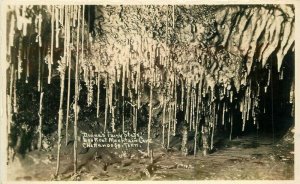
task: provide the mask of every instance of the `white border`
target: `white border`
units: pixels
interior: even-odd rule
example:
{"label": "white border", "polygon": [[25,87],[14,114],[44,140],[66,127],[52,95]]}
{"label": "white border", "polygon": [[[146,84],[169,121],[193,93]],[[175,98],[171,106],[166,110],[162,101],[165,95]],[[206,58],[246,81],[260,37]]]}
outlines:
{"label": "white border", "polygon": [[[0,44],[0,109],[0,180],[0,184],[5,183],[17,184],[24,183],[65,183],[64,181],[58,182],[53,182],[49,181],[45,182],[39,181],[16,181],[10,182],[7,181],[6,162],[6,146],[7,142],[6,129],[6,124],[7,120],[6,113],[6,9],[7,5],[28,4],[36,5],[47,4],[89,4],[101,4],[105,5],[108,4],[115,5],[119,4],[134,5],[139,5],[154,4],[158,5],[175,4],[210,4],[214,5],[231,4],[294,4],[295,8],[295,51],[295,115],[295,145],[294,180],[253,180],[249,181],[245,180],[197,180],[186,181],[188,180],[178,181],[137,181],[140,183],[147,183],[151,182],[160,183],[205,183],[210,184],[212,183],[239,184],[243,183],[248,184],[252,183],[277,184],[281,183],[290,184],[299,184],[300,182],[299,142],[300,138],[299,127],[300,129],[299,118],[300,110],[298,105],[299,103],[299,93],[297,93],[300,89],[299,75],[296,70],[300,67],[299,59],[300,59],[299,53],[300,31],[299,27],[300,23],[300,1],[296,0],[252,0],[199,0],[171,0],[167,1],[155,0],[113,0],[68,0],[53,0],[49,1],[37,0],[0,0],[1,4],[0,9],[1,10],[0,15],[0,42],[3,44]],[[68,183],[88,183],[86,184],[95,183],[114,183],[118,184],[129,183],[138,183],[133,181],[86,181],[76,182],[68,181]]]}

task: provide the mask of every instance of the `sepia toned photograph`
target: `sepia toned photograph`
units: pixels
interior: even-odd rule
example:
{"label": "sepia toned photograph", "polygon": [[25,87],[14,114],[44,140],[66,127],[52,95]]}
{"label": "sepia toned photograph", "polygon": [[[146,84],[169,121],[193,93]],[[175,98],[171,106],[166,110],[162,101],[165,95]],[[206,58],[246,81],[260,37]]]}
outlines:
{"label": "sepia toned photograph", "polygon": [[295,57],[295,16],[296,4],[176,4],[171,2],[167,4],[85,4],[69,4],[5,4],[3,21],[4,27],[1,67],[4,72],[1,77],[2,92],[1,129],[3,156],[6,182],[43,181],[147,181],[260,180],[295,180],[295,174]]}

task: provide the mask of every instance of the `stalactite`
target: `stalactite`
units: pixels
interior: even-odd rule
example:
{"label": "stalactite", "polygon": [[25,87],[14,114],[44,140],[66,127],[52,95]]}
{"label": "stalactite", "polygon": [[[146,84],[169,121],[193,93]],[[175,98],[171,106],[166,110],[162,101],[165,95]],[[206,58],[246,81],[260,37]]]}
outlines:
{"label": "stalactite", "polygon": [[10,56],[11,52],[10,50],[12,46],[13,48],[14,44],[15,28],[15,20],[16,22],[14,14],[12,14],[11,17],[10,25],[9,36],[8,35],[9,40],[9,42],[8,40],[9,46],[6,48],[8,49],[7,52]]}
{"label": "stalactite", "polygon": [[[11,49],[14,45],[14,38],[15,30],[14,25],[15,19],[14,15],[12,15],[10,25],[11,25],[9,33],[9,44],[7,47],[7,55],[10,56],[10,71],[10,75],[9,82],[10,80],[9,90],[9,94],[6,95],[7,103],[7,121],[7,136],[10,136],[11,132],[12,120],[13,113],[12,112],[12,92],[13,82],[14,76],[13,78],[14,70],[13,58],[11,55]],[[7,157],[8,159],[11,157],[10,154],[9,149],[10,151],[10,146],[11,145],[7,144]],[[19,56],[20,58],[20,53]],[[19,64],[19,59],[18,62]]]}
{"label": "stalactite", "polygon": [[222,115],[222,124],[224,127],[225,121],[225,114],[226,104],[227,103],[223,102],[223,106]]}
{"label": "stalactite", "polygon": [[42,47],[43,43],[42,45],[42,34],[41,36],[42,30],[42,24],[43,18],[41,13],[41,9],[37,17],[38,23],[38,34],[37,38],[38,36],[37,40],[38,38],[39,47]]}
{"label": "stalactite", "polygon": [[65,33],[66,41],[66,51],[65,55],[68,68],[68,84],[67,99],[67,104],[66,121],[66,134],[65,132],[66,140],[66,146],[68,142],[68,137],[69,119],[70,103],[70,99],[71,81],[71,70],[72,66],[71,61],[71,54],[70,45],[74,45],[72,44],[74,43],[70,44],[70,42],[72,39],[70,37],[70,18],[69,16],[70,10],[69,6],[66,6],[65,11],[65,19],[66,35]]}
{"label": "stalactite", "polygon": [[[12,107],[13,97],[13,92],[14,76],[14,63],[12,57],[11,56],[10,72],[9,70],[10,74],[9,82],[10,80],[9,89],[9,94],[7,96],[7,118],[8,116],[7,131],[8,135],[10,135],[11,131],[11,127],[13,122],[12,117],[13,119],[13,111]],[[9,150],[9,145],[8,148]]]}
{"label": "stalactite", "polygon": [[23,30],[22,28],[23,32],[23,36],[26,36],[27,34],[27,24],[30,23],[30,20],[26,19],[26,15],[27,13],[26,12],[27,6],[23,5],[22,10],[22,19],[23,23],[22,21]]}
{"label": "stalactite", "polygon": [[138,111],[137,106],[134,106],[135,114],[134,113],[135,117],[135,122],[134,120],[135,124],[134,130],[135,136],[137,132],[137,128],[138,124],[137,126],[138,120]]}
{"label": "stalactite", "polygon": [[108,106],[109,96],[108,92],[109,94],[108,85],[109,81],[108,74],[107,72],[106,84],[105,82],[106,87],[106,91],[105,102],[105,118],[104,127],[104,131],[105,133],[107,128],[108,114]]}
{"label": "stalactite", "polygon": [[166,114],[166,98],[164,94],[163,99],[163,107],[162,122],[162,147],[166,146],[165,145],[165,120],[166,116],[165,118]]}
{"label": "stalactite", "polygon": [[173,23],[172,24],[174,30],[175,27],[175,5],[172,5],[172,13]]}
{"label": "stalactite", "polygon": [[189,109],[188,112],[189,110],[188,118],[190,127],[189,125],[189,131],[192,131],[194,127],[193,126],[193,93],[192,84],[191,86],[190,92],[189,97],[189,99],[188,97],[189,101],[188,103],[189,105]]}
{"label": "stalactite", "polygon": [[270,66],[266,68],[268,68],[268,75],[267,84],[264,88],[266,94],[267,92],[267,90],[270,84],[271,76],[271,70]]}
{"label": "stalactite", "polygon": [[98,72],[97,77],[97,111],[96,115],[97,113],[97,118],[99,118],[99,113],[100,107],[99,109],[100,101],[100,79],[101,81],[100,76],[100,72]]}
{"label": "stalactite", "polygon": [[50,59],[48,59],[48,84],[50,84],[51,83],[52,71],[53,57],[54,53],[53,49],[54,45],[53,46],[54,42],[54,18],[55,20],[54,13],[54,8],[55,8],[53,4],[51,7],[51,37],[50,52]]}
{"label": "stalactite", "polygon": [[246,88],[244,99],[243,97],[243,99],[244,103],[243,101],[243,126],[242,131],[244,131],[246,123],[247,118],[247,114],[248,100],[247,96],[248,92]]}
{"label": "stalactite", "polygon": [[13,101],[14,95],[13,96],[14,91],[13,93],[14,83],[14,77],[15,79],[14,75],[15,71],[14,73],[15,70],[14,63],[13,59],[11,59],[10,70],[10,79],[9,92],[10,100],[9,98],[10,108],[12,111],[12,103],[14,100]]}
{"label": "stalactite", "polygon": [[111,111],[112,117],[111,124],[112,132],[113,132],[117,131],[115,129],[115,107],[113,107],[115,106],[111,107]]}
{"label": "stalactite", "polygon": [[74,110],[75,112],[74,129],[74,174],[78,173],[77,172],[77,130],[78,115],[79,111],[78,105],[79,95],[79,63],[79,46],[80,22],[80,7],[77,8],[79,8],[78,15],[77,33],[77,37],[76,42],[77,42],[76,49],[77,49],[76,54],[76,58],[75,75],[75,96],[74,98],[75,102],[75,106]]}
{"label": "stalactite", "polygon": [[87,107],[90,107],[92,105],[93,101],[93,88],[94,82],[93,80],[94,74],[92,70],[92,66],[90,66],[92,65],[88,66],[87,83],[86,82],[87,88]]}
{"label": "stalactite", "polygon": [[177,112],[177,85],[176,74],[174,74],[174,107],[173,112],[174,110],[173,121],[173,136],[175,136],[176,132],[177,116],[176,118]]}
{"label": "stalactite", "polygon": [[183,107],[184,109],[183,105],[184,107],[184,90],[185,92],[184,87],[184,83],[182,79],[181,82],[181,99],[180,110],[183,111]]}
{"label": "stalactite", "polygon": [[56,48],[59,48],[59,30],[60,32],[59,23],[59,8],[57,7],[55,7],[54,10],[55,26],[55,34],[56,32],[55,38],[55,42]]}
{"label": "stalactite", "polygon": [[109,110],[110,108],[109,112],[112,113],[113,101],[113,89],[114,83],[113,85],[111,79],[108,80],[110,80],[109,83],[109,89],[108,96],[109,94],[108,98]]}
{"label": "stalactite", "polygon": [[190,121],[189,122],[189,117],[190,103],[190,81],[188,81],[187,92],[187,100],[186,98],[187,102],[185,110],[186,108],[185,119],[185,120],[189,126],[189,130],[191,131],[192,127],[192,125]]}
{"label": "stalactite", "polygon": [[38,84],[37,82],[38,92],[42,91],[41,90],[41,62],[42,64],[41,57],[41,48],[38,48]]}
{"label": "stalactite", "polygon": [[167,149],[171,148],[170,147],[170,139],[171,125],[171,110],[170,105],[169,103],[168,110],[168,125],[167,140]]}
{"label": "stalactite", "polygon": [[125,133],[125,99],[124,98],[126,97],[122,96],[122,132]]}
{"label": "stalactite", "polygon": [[21,78],[21,75],[23,70],[22,65],[22,59],[21,54],[23,49],[22,46],[22,41],[21,40],[23,39],[20,39],[19,44],[20,49],[19,47],[18,58],[18,64],[17,62],[18,66],[17,64],[18,69],[17,67],[18,73],[18,80],[22,79]]}
{"label": "stalactite", "polygon": [[28,83],[29,81],[29,74],[30,76],[29,71],[29,65],[30,67],[29,62],[30,56],[29,58],[30,52],[30,42],[27,47],[26,54],[26,77],[25,82]]}
{"label": "stalactite", "polygon": [[126,77],[126,71],[127,67],[126,66],[126,62],[124,63],[122,63],[122,131],[124,134],[125,130],[125,93]]}
{"label": "stalactite", "polygon": [[214,142],[214,136],[216,123],[215,120],[216,112],[215,107],[216,109],[216,104],[214,101],[212,106],[211,104],[212,108],[212,117],[211,115],[212,122],[211,127],[212,125],[211,141],[210,140],[211,145],[210,146],[210,150],[213,150]]}
{"label": "stalactite", "polygon": [[[148,132],[147,149],[148,157],[150,154],[150,148],[151,134],[151,130],[152,114],[152,108],[153,92],[153,84],[154,83],[150,82],[150,92],[149,107],[149,111],[148,126]],[[153,73],[152,71],[151,73]]]}
{"label": "stalactite", "polygon": [[125,93],[125,78],[126,68],[126,64],[122,63],[122,97],[124,97]]}
{"label": "stalactite", "polygon": [[257,106],[256,104],[258,104],[257,99],[257,98],[256,96],[253,100],[252,106],[252,110],[253,124],[255,125],[257,120],[256,117],[255,110]]}
{"label": "stalactite", "polygon": [[[7,111],[7,125],[6,123],[7,127],[6,125],[7,136],[10,136],[11,135],[12,119],[11,104],[11,98],[9,94],[7,94],[6,97],[7,101],[6,105]],[[7,155],[8,161],[10,160],[11,156],[10,148],[11,148],[9,144],[7,144]]]}
{"label": "stalactite", "polygon": [[193,86],[192,92],[192,96],[191,103],[192,101],[191,110],[191,119],[190,117],[192,124],[192,129],[195,130],[195,115],[196,101],[196,96],[194,87]]}
{"label": "stalactite", "polygon": [[14,70],[14,74],[13,87],[13,98],[14,96],[13,101],[13,111],[14,113],[18,113],[17,97],[17,70]]}
{"label": "stalactite", "polygon": [[[198,87],[198,88],[196,96],[197,97],[196,106],[196,123],[195,128],[194,143],[194,156],[196,156],[197,150],[197,144],[198,134],[199,120],[200,122],[199,117],[199,115],[201,111],[200,108],[201,98],[200,100],[201,96],[201,83],[202,82],[197,83]],[[202,75],[201,73],[200,81],[202,80]]]}

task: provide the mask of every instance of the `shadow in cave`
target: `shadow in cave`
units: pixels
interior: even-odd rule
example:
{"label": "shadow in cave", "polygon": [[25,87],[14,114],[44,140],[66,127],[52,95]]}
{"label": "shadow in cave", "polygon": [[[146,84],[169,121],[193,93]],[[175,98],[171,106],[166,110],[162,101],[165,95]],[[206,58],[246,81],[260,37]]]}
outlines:
{"label": "shadow in cave", "polygon": [[[253,117],[249,119],[245,126],[245,131],[240,131],[242,122],[234,126],[234,131],[233,131],[236,136],[245,136],[254,134],[258,137],[268,137],[273,139],[273,143],[282,138],[287,132],[290,128],[294,126],[294,98],[293,94],[294,90],[295,70],[294,71],[295,59],[294,53],[291,49],[289,51],[283,60],[280,72],[278,72],[278,64],[276,55],[274,52],[269,58],[266,67],[257,69],[257,71],[252,73],[253,79],[260,80],[261,84],[265,84],[264,86],[260,86],[259,104],[259,108],[256,109],[257,113],[256,122],[254,122]],[[269,71],[270,72],[269,82],[268,80]]]}

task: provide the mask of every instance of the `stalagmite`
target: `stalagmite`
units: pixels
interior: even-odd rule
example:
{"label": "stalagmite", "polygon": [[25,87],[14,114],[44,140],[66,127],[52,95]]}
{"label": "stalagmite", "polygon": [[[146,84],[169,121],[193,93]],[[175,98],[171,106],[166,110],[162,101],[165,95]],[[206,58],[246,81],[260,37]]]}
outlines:
{"label": "stalagmite", "polygon": [[38,131],[39,133],[38,146],[39,151],[42,147],[42,134],[43,118],[42,112],[43,106],[43,98],[44,92],[41,91],[43,90],[41,87],[40,95],[39,110],[39,114],[38,112],[39,118],[39,126]]}
{"label": "stalagmite", "polygon": [[65,58],[60,58],[62,59],[58,62],[59,64],[59,65],[58,69],[60,73],[60,100],[59,104],[58,121],[58,138],[57,145],[58,143],[57,152],[57,160],[56,171],[55,175],[57,176],[59,172],[60,162],[60,155],[61,143],[62,137],[61,132],[63,124],[62,125],[63,117],[63,96],[64,92],[65,76],[66,63]]}
{"label": "stalagmite", "polygon": [[188,138],[188,131],[186,126],[184,126],[182,132],[182,143],[181,147],[182,155],[187,156],[188,152],[187,144]]}
{"label": "stalagmite", "polygon": [[195,127],[194,142],[194,156],[196,156],[197,150],[197,146],[198,132],[198,123],[197,121]]}

